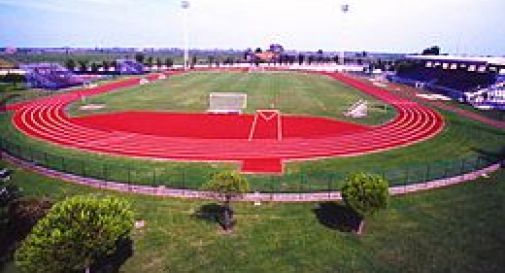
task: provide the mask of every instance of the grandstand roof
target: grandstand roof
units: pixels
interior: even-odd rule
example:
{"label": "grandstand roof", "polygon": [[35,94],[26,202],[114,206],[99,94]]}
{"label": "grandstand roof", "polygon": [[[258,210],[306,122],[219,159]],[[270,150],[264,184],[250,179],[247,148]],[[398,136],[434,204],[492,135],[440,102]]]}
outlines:
{"label": "grandstand roof", "polygon": [[474,63],[483,63],[493,65],[505,66],[505,57],[466,57],[462,56],[442,55],[409,55],[405,58],[413,60],[419,60],[444,61]]}

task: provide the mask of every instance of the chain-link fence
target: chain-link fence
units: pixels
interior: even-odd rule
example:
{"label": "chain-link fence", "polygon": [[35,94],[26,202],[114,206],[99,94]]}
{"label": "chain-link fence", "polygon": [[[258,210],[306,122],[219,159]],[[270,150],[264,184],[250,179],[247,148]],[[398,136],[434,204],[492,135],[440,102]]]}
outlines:
{"label": "chain-link fence", "polygon": [[[315,192],[340,190],[345,177],[356,171],[364,171],[381,175],[388,180],[391,186],[404,185],[419,183],[456,176],[478,170],[501,161],[503,157],[503,153],[489,154],[477,154],[461,158],[433,162],[392,168],[361,167],[355,170],[327,172],[322,171],[287,173],[280,175],[267,176],[263,175],[252,175],[248,176],[253,191],[269,193],[284,192]],[[137,164],[133,165],[107,162],[100,162],[96,160],[87,160],[86,158],[68,157],[51,153],[25,144],[21,145],[12,140],[0,136],[0,149],[11,156],[51,169],[80,176],[123,183],[186,189],[197,189],[209,179],[209,172],[199,172],[192,169],[182,167],[177,169],[155,167],[148,165]]]}

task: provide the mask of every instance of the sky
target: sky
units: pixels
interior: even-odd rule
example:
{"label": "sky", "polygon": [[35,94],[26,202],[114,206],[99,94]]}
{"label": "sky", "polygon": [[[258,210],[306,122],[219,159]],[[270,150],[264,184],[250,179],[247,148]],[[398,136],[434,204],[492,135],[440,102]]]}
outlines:
{"label": "sky", "polygon": [[[409,53],[418,52],[427,47],[438,44],[446,54],[505,56],[505,0],[295,0],[191,0],[188,11],[189,47],[207,49],[217,48],[224,49],[266,48],[270,43],[281,43],[286,49],[299,50],[321,50],[328,51],[341,50]],[[0,47],[10,46],[17,47],[138,47],[142,48],[159,47],[183,47],[183,13],[180,0],[0,0]],[[343,13],[340,6],[345,3],[349,4],[349,12]]]}

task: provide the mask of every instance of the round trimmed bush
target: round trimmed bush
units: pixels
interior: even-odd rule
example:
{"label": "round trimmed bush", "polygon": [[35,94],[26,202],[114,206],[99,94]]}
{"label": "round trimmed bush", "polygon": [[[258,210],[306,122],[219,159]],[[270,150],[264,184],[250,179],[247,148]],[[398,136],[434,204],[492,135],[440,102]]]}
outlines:
{"label": "round trimmed bush", "polygon": [[346,182],[342,189],[342,196],[345,204],[362,217],[376,213],[379,210],[387,207],[389,198],[388,183],[382,176],[361,172],[350,175],[346,178]]}

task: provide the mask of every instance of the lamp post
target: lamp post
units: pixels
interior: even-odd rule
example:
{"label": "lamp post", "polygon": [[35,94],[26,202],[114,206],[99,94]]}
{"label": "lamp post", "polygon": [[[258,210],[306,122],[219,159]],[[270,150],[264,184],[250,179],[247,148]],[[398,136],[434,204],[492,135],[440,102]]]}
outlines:
{"label": "lamp post", "polygon": [[[342,5],[341,3],[341,11],[343,15],[342,18],[342,25],[341,30],[342,28],[341,35],[341,41],[345,40],[344,39],[343,36],[345,36],[344,33],[346,25],[345,22],[346,15],[349,11],[349,7],[351,7],[345,1]],[[345,49],[343,44],[342,42],[342,46],[340,54],[340,63],[343,65],[345,65]]]}
{"label": "lamp post", "polygon": [[184,70],[188,70],[189,54],[189,39],[188,20],[187,16],[188,17],[187,13],[190,6],[190,2],[188,1],[183,0],[182,2],[181,0],[181,6],[183,10],[183,25],[184,45],[184,65],[183,63]]}

